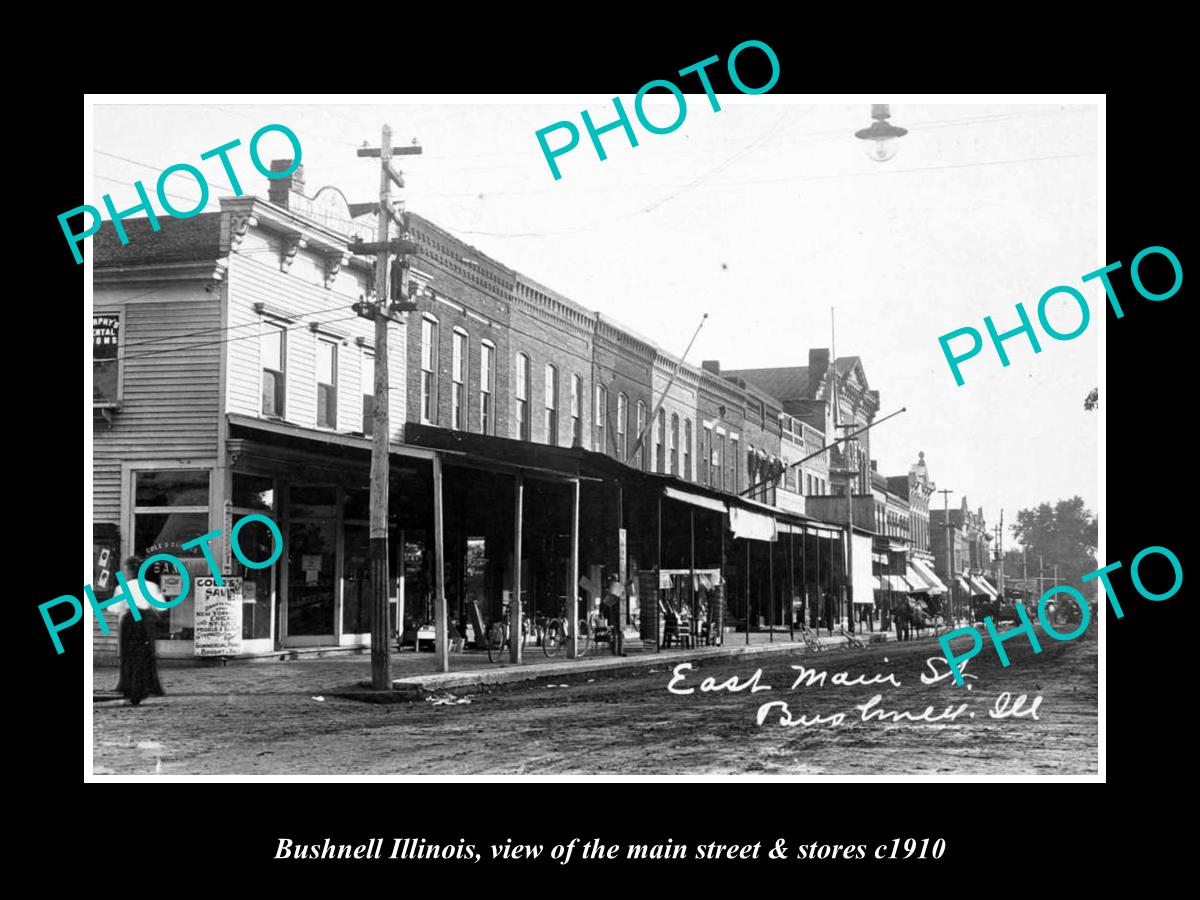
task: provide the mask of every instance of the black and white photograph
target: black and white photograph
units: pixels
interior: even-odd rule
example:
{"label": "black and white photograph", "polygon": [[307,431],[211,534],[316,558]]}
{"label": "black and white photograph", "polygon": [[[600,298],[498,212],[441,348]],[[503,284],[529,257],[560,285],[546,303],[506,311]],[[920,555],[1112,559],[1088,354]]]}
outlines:
{"label": "black and white photograph", "polygon": [[[1162,246],[1105,270],[1104,95],[799,95],[770,89],[773,54],[749,45],[736,62],[655,82],[636,95],[89,95],[83,206],[61,216],[63,257],[83,274],[92,341],[86,499],[92,564],[88,593],[42,608],[48,646],[82,631],[90,713],[85,780],[537,779],[828,780],[1103,780],[1100,630],[1117,615],[1104,588],[1104,342],[1106,316],[1169,294],[1178,259]],[[1173,556],[1140,561],[1147,590],[1168,597]]]}

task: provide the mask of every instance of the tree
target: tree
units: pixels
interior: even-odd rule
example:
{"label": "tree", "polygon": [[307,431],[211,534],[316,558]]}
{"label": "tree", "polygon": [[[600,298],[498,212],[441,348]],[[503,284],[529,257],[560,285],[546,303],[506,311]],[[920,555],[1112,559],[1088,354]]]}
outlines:
{"label": "tree", "polygon": [[1059,500],[1052,506],[1047,501],[1035,508],[1022,510],[1017,513],[1013,533],[1026,550],[1029,574],[1036,577],[1040,561],[1049,575],[1056,564],[1059,568],[1059,581],[1082,590],[1085,595],[1095,596],[1095,581],[1081,585],[1080,577],[1099,568],[1095,555],[1098,539],[1098,524],[1095,515],[1087,509],[1081,497],[1075,496],[1068,500]]}
{"label": "tree", "polygon": [[1084,403],[1084,407],[1085,411],[1092,411],[1098,408],[1099,401],[1098,398],[1098,388],[1093,388],[1086,397]]}

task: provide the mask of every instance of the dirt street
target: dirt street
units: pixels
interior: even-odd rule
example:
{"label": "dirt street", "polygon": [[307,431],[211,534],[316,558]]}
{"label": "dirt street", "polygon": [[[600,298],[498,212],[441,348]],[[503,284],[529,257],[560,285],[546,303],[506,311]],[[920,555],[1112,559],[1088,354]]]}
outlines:
{"label": "dirt street", "polygon": [[[934,774],[1083,774],[1097,771],[1097,646],[1095,627],[1070,643],[1042,638],[1043,652],[1035,656],[1023,636],[1006,642],[1012,665],[1002,669],[989,642],[967,668],[969,688],[955,686],[950,676],[926,686],[919,676],[947,670],[935,640],[876,645],[861,651],[802,652],[696,662],[675,687],[696,689],[688,696],[668,691],[675,664],[624,675],[586,674],[452,693],[470,703],[408,702],[381,706],[328,696],[318,702],[310,692],[175,694],[150,700],[139,708],[100,702],[93,712],[96,774],[405,774],[437,776],[492,773],[637,775],[719,773],[895,775]],[[829,673],[825,685],[794,686],[797,664]],[[1007,705],[1007,717],[992,718],[1003,692],[1026,702]],[[742,690],[701,691],[710,676],[718,686],[735,677]],[[777,701],[788,705],[772,707],[761,727],[755,719],[761,705]],[[851,682],[878,680],[870,684],[832,684],[839,671]],[[782,727],[781,721],[823,720],[818,724]],[[926,720],[894,720],[898,711]]]}

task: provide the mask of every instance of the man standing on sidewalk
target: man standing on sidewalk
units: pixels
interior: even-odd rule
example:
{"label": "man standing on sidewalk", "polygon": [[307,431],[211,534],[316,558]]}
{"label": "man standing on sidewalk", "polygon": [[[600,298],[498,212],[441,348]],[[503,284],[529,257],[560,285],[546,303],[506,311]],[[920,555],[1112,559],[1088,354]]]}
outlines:
{"label": "man standing on sidewalk", "polygon": [[612,637],[613,654],[619,656],[625,656],[623,645],[624,636],[620,613],[620,596],[623,591],[618,575],[614,574],[610,577],[603,601]]}

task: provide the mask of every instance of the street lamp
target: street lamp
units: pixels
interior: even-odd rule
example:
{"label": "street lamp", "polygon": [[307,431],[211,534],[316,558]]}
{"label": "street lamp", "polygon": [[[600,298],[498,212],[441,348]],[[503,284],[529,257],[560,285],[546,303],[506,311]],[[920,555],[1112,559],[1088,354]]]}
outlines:
{"label": "street lamp", "polygon": [[907,134],[907,129],[891,125],[887,120],[890,116],[889,104],[871,104],[871,115],[874,120],[870,127],[856,131],[854,136],[866,142],[865,147],[868,156],[877,163],[893,159],[899,148],[898,139]]}

